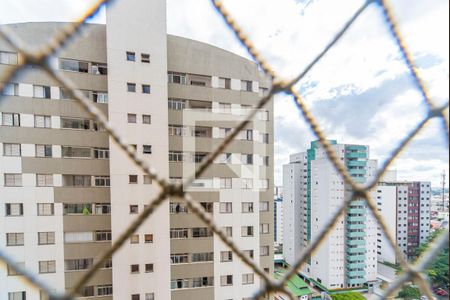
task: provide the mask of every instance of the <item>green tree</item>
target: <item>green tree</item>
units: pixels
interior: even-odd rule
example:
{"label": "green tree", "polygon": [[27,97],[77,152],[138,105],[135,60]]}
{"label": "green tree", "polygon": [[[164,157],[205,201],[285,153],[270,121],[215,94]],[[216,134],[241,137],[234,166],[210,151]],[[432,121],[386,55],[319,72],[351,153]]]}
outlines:
{"label": "green tree", "polygon": [[[429,268],[425,271],[434,286],[448,286],[449,280],[449,246],[447,245],[437,256],[429,266]],[[426,251],[434,240],[445,231],[442,229],[438,229],[431,234],[427,241],[418,248],[414,259],[416,259]]]}
{"label": "green tree", "polygon": [[404,287],[399,293],[397,297],[397,298],[412,299],[419,299],[421,295],[419,289],[416,287],[410,286],[406,286],[408,287]]}
{"label": "green tree", "polygon": [[366,300],[366,298],[362,295],[360,293],[354,292],[346,292],[344,293],[334,294],[330,295],[333,300]]}

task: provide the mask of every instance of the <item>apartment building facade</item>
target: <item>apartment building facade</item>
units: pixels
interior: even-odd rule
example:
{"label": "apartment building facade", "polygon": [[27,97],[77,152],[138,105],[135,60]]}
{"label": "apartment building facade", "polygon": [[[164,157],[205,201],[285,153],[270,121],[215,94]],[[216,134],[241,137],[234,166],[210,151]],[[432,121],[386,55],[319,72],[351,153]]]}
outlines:
{"label": "apartment building facade", "polygon": [[[92,119],[66,91],[37,67],[27,69],[6,86],[0,101],[0,203],[0,245],[22,265],[40,276],[60,292],[70,289],[84,274],[158,193],[160,189],[125,156],[96,120]],[[107,116],[113,126],[137,152],[140,157],[155,167],[159,175],[173,182],[179,182],[192,174],[206,156],[213,151],[268,90],[268,81],[262,77],[254,63],[221,49],[199,42],[166,34],[165,1],[134,0],[116,3],[107,13],[107,25],[87,25],[84,33],[49,60],[52,66],[73,81],[82,93]],[[260,286],[259,279],[178,199],[167,199],[83,289],[81,296],[99,299],[125,299],[138,300],[169,299],[248,299]],[[251,123],[192,187],[185,187],[246,254],[257,262],[269,273],[273,272],[273,107],[271,103]],[[4,264],[0,267],[0,299],[46,299],[41,291],[25,286],[18,275]],[[57,32],[64,23],[25,23],[6,25],[27,43],[38,45]],[[22,57],[4,41],[0,40],[0,74],[21,61]]]}
{"label": "apartment building facade", "polygon": [[[405,182],[397,181],[395,177],[385,181],[378,184],[376,198],[378,211],[382,214],[393,238],[400,249],[404,258],[409,259],[415,255],[418,247],[427,240],[430,234],[430,225],[431,215],[430,211],[431,203],[431,183],[421,181]],[[394,250],[389,245],[386,235],[378,227],[377,239],[378,243],[377,248],[377,257],[380,262],[387,262],[393,264],[399,263],[398,258]]]}
{"label": "apartment building facade", "polygon": [[[283,253],[287,263],[292,264],[311,241],[315,240],[330,218],[339,208],[345,200],[351,197],[351,189],[343,181],[341,177],[329,161],[324,150],[318,142],[312,142],[310,147],[306,152],[291,155],[289,164],[283,166],[284,208],[284,234]],[[363,199],[353,201],[345,215],[338,219],[334,228],[325,240],[309,259],[302,272],[306,277],[328,289],[351,288],[355,287],[370,286],[376,279],[376,244],[377,226],[374,218]],[[338,157],[347,167],[353,179],[359,183],[364,183],[375,174],[377,162],[369,158],[369,146],[339,144],[335,141],[330,141]]]}

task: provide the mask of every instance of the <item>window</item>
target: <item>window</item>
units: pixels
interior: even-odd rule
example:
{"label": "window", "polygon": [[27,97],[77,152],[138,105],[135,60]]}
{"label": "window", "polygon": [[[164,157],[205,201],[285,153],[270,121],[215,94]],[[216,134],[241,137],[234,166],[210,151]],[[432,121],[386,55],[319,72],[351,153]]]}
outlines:
{"label": "window", "polygon": [[169,72],[168,75],[168,82],[171,83],[180,84],[187,85],[186,74],[177,73],[171,72]]}
{"label": "window", "polygon": [[248,141],[252,141],[253,139],[253,130],[246,130],[246,140]]}
{"label": "window", "polygon": [[145,264],[145,272],[148,273],[154,272],[154,264]]}
{"label": "window", "polygon": [[18,63],[18,55],[17,53],[4,51],[0,51],[0,64],[4,64],[15,65]]}
{"label": "window", "polygon": [[36,157],[52,157],[52,145],[36,145]]}
{"label": "window", "polygon": [[269,180],[267,179],[261,179],[260,182],[260,188],[263,189],[268,189],[269,187]]}
{"label": "window", "polygon": [[82,119],[68,118],[62,117],[61,120],[61,128],[66,129],[86,130],[89,130],[90,128],[90,121],[87,119]]}
{"label": "window", "polygon": [[110,230],[106,230],[102,231],[96,231],[95,234],[95,241],[111,241],[112,239],[112,235]]}
{"label": "window", "polygon": [[9,246],[23,246],[24,244],[24,233],[6,233],[6,245]]}
{"label": "window", "polygon": [[260,202],[260,211],[263,212],[268,212],[269,210],[269,202],[267,201],[264,201]]}
{"label": "window", "polygon": [[269,234],[269,224],[267,223],[262,223],[264,224],[260,224],[260,234]]}
{"label": "window", "polygon": [[102,63],[91,63],[91,73],[95,75],[107,75],[107,65]]}
{"label": "window", "polygon": [[225,226],[227,227],[222,227],[223,232],[224,232],[227,237],[231,237],[234,235],[232,234],[233,230],[231,229],[234,229],[230,226]]}
{"label": "window", "polygon": [[6,156],[21,156],[21,144],[5,143],[3,145],[3,155]]}
{"label": "window", "polygon": [[150,63],[150,54],[142,53],[141,54],[141,62],[144,63]]}
{"label": "window", "polygon": [[33,88],[33,97],[36,98],[41,98],[50,99],[51,97],[51,91],[50,86],[46,86],[34,85]]}
{"label": "window", "polygon": [[2,125],[7,126],[16,126],[16,127],[20,126],[20,115],[16,113],[2,113]]}
{"label": "window", "polygon": [[93,100],[95,103],[99,103],[104,104],[108,103],[108,94],[107,92],[103,92],[93,91],[92,94]]}
{"label": "window", "polygon": [[221,286],[229,286],[233,284],[233,276],[231,275],[225,275],[220,277],[220,282]]}
{"label": "window", "polygon": [[242,80],[241,83],[241,89],[242,91],[246,91],[251,92],[252,90],[252,81]]}
{"label": "window", "polygon": [[196,253],[192,254],[192,262],[208,262],[213,261],[214,257],[214,253],[212,252],[207,252],[205,253]]}
{"label": "window", "polygon": [[242,188],[245,189],[252,189],[253,187],[253,179],[249,178],[243,178],[242,181]]}
{"label": "window", "polygon": [[4,186],[7,187],[18,187],[22,186],[22,174],[4,174]]}
{"label": "window", "polygon": [[187,239],[188,237],[188,229],[186,228],[172,228],[170,231],[170,238],[173,239]]}
{"label": "window", "polygon": [[269,166],[270,158],[269,156],[263,156],[263,165],[265,166]]}
{"label": "window", "polygon": [[186,205],[182,203],[170,203],[170,213],[173,214],[184,213],[188,213],[188,209]]}
{"label": "window", "polygon": [[155,300],[155,298],[154,293],[145,293],[145,300]]}
{"label": "window", "polygon": [[169,161],[172,162],[183,162],[184,160],[184,154],[183,152],[175,151],[170,151],[169,154]]}
{"label": "window", "polygon": [[89,269],[93,264],[93,258],[82,258],[80,259],[71,259],[65,260],[65,269],[66,271],[81,270]]}
{"label": "window", "polygon": [[178,289],[189,288],[189,280],[187,279],[176,279],[171,281],[171,289]]}
{"label": "window", "polygon": [[241,229],[241,236],[244,237],[249,237],[253,236],[254,229],[253,231],[253,226],[242,226]]}
{"label": "window", "polygon": [[249,273],[247,274],[242,274],[242,282],[243,286],[245,284],[253,284],[254,282],[254,275],[253,273]]}
{"label": "window", "polygon": [[243,251],[246,256],[250,258],[254,258],[254,250],[245,250]]}
{"label": "window", "polygon": [[214,285],[214,278],[212,277],[197,277],[192,279],[192,287],[195,288],[199,288],[203,287],[212,286]]}
{"label": "window", "polygon": [[130,265],[131,274],[136,274],[140,272],[139,269],[139,265],[137,264],[134,264]]}
{"label": "window", "polygon": [[18,83],[6,83],[4,87],[3,93],[2,93],[3,95],[12,96],[18,96],[19,94],[19,87]]}
{"label": "window", "polygon": [[61,153],[63,158],[91,158],[91,150],[90,148],[76,147],[66,146],[62,146],[61,149]]}
{"label": "window", "polygon": [[93,234],[92,231],[87,231],[89,232],[65,232],[64,235],[64,242],[67,243],[82,243],[93,242],[94,240]]}
{"label": "window", "polygon": [[195,238],[204,238],[212,236],[212,231],[208,228],[192,228],[192,237]]}
{"label": "window", "polygon": [[220,113],[224,113],[228,114],[231,113],[231,104],[229,103],[219,103],[219,111]]}
{"label": "window", "polygon": [[[7,275],[10,276],[16,276],[21,275],[23,274],[15,270],[9,265],[7,265]],[[25,268],[25,263],[23,262],[18,262],[16,263],[19,267],[24,268]]]}
{"label": "window", "polygon": [[220,188],[223,189],[231,189],[232,187],[232,178],[220,178]]}
{"label": "window", "polygon": [[52,260],[50,261],[39,261],[39,272],[40,274],[51,273],[55,273],[56,271],[56,261]]}
{"label": "window", "polygon": [[260,256],[268,256],[269,254],[269,246],[261,246],[260,249]]}
{"label": "window", "polygon": [[242,154],[241,159],[242,157],[242,164],[248,165],[252,165],[253,163],[253,155],[251,154]]}
{"label": "window", "polygon": [[91,176],[87,175],[63,175],[63,186],[83,187],[90,187],[91,185]]}
{"label": "window", "polygon": [[54,204],[52,203],[38,203],[37,206],[37,215],[40,216],[53,216],[54,214]]}
{"label": "window", "polygon": [[8,300],[26,300],[26,293],[25,291],[22,291],[18,292],[8,292]]}
{"label": "window", "polygon": [[136,84],[134,83],[127,83],[127,91],[130,92],[134,92],[132,93],[136,92]]}
{"label": "window", "polygon": [[143,154],[152,154],[152,146],[150,145],[143,145]]}
{"label": "window", "polygon": [[150,94],[151,92],[151,86],[147,84],[143,84],[142,87],[142,93],[146,94]]}
{"label": "window", "polygon": [[131,235],[130,238],[130,243],[133,244],[138,244],[139,242],[139,235],[137,234],[133,234],[135,235]]}
{"label": "window", "polygon": [[227,78],[219,78],[219,88],[230,89],[231,89],[231,79]]}
{"label": "window", "polygon": [[171,264],[177,264],[188,263],[188,254],[186,253],[182,253],[184,254],[172,254],[170,257],[171,260]]}
{"label": "window", "polygon": [[153,234],[145,234],[144,237],[144,243],[153,243]]}
{"label": "window", "polygon": [[242,213],[253,213],[254,211],[254,207],[253,202],[243,202],[242,205]]}
{"label": "window", "polygon": [[260,87],[259,90],[259,97],[263,97],[268,95],[268,93],[269,89],[267,88]]}
{"label": "window", "polygon": [[109,159],[109,149],[105,148],[94,148],[94,158],[99,159]]}
{"label": "window", "polygon": [[100,215],[109,215],[111,212],[111,208],[110,204],[95,204],[95,214]]}
{"label": "window", "polygon": [[186,101],[184,100],[173,99],[169,99],[168,102],[168,108],[172,110],[184,110],[186,107]]}
{"label": "window", "polygon": [[231,262],[233,259],[233,255],[232,251],[221,251],[220,254],[221,262]]}
{"label": "window", "polygon": [[94,179],[94,186],[99,187],[109,187],[110,185],[110,177],[108,176],[95,176]]}
{"label": "window", "polygon": [[152,179],[150,175],[143,175],[143,184],[148,185],[152,184]]}
{"label": "window", "polygon": [[34,126],[37,128],[51,128],[51,117],[49,116],[45,116],[38,115],[34,116]]}
{"label": "window", "polygon": [[99,296],[103,296],[112,295],[113,293],[113,289],[112,285],[98,285],[97,288],[97,295]]}
{"label": "window", "polygon": [[66,59],[60,59],[59,62],[59,68],[62,70],[75,72],[88,73],[89,69],[89,63],[87,62],[78,61],[74,60]]}
{"label": "window", "polygon": [[135,114],[127,114],[127,119],[128,123],[137,123],[137,115]]}
{"label": "window", "polygon": [[22,216],[23,214],[23,204],[21,203],[6,203],[5,206],[5,215],[8,216]]}
{"label": "window", "polygon": [[269,144],[269,134],[267,133],[262,133],[261,136],[261,142],[267,144]]}
{"label": "window", "polygon": [[134,62],[136,57],[135,56],[135,52],[131,52],[127,51],[126,53],[126,57],[127,61],[132,61]]}
{"label": "window", "polygon": [[53,175],[51,174],[36,174],[36,186],[41,187],[49,187],[53,186]]}
{"label": "window", "polygon": [[130,205],[129,208],[130,214],[137,214],[139,213],[139,209],[138,205]]}
{"label": "window", "polygon": [[138,294],[132,294],[131,296],[131,300],[140,300],[140,295]]}
{"label": "window", "polygon": [[232,213],[232,202],[223,202],[219,203],[220,207],[220,213]]}
{"label": "window", "polygon": [[212,213],[213,211],[213,203],[207,202],[202,202],[200,203],[203,208],[204,208],[205,212]]}
{"label": "window", "polygon": [[146,114],[142,115],[142,123],[145,124],[151,124],[151,115],[144,115]]}
{"label": "window", "polygon": [[55,232],[38,232],[38,245],[51,245],[55,244]]}

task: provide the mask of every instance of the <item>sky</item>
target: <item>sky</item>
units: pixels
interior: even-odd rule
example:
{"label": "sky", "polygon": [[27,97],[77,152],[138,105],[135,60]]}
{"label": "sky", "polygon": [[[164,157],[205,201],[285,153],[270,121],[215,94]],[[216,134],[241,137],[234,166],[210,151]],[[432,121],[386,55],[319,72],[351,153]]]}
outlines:
{"label": "sky", "polygon": [[[371,157],[378,160],[380,165],[386,160],[399,141],[406,136],[427,113],[426,107],[410,76],[385,22],[380,9],[376,4],[371,4],[345,36],[296,86],[328,138],[337,140],[341,143],[369,144]],[[266,59],[283,78],[292,78],[300,72],[328,42],[336,32],[362,4],[362,0],[336,1],[332,0],[226,0],[223,2]],[[445,103],[449,97],[449,2],[445,0],[390,0],[401,31],[432,97],[436,103]],[[206,42],[249,58],[245,49],[241,46],[216,12],[208,0],[167,0],[167,26],[168,33]],[[448,177],[448,144],[442,133],[441,123],[434,119],[398,158],[392,168],[397,170],[399,180],[418,180],[431,181],[433,186],[440,186],[440,175],[445,169]],[[304,152],[315,138],[289,95],[278,95],[275,100],[275,185],[282,185],[282,165],[288,163],[290,154]],[[72,21],[91,4],[93,0],[0,0],[0,24],[20,22],[45,21]],[[89,22],[105,23],[105,14],[104,10]]]}

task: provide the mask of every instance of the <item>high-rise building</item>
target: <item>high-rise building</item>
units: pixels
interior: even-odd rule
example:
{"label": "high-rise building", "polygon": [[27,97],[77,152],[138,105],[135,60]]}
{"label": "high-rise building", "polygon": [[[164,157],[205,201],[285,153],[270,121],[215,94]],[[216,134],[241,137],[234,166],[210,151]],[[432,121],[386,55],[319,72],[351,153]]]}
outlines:
{"label": "high-rise building", "polygon": [[281,197],[279,198],[275,198],[274,201],[274,241],[277,246],[279,246],[283,244],[283,230],[284,232],[283,225],[283,198]]}
{"label": "high-rise building", "polygon": [[[159,192],[158,186],[139,170],[109,137],[102,127],[71,98],[67,91],[38,68],[29,66],[14,82],[8,83],[0,102],[0,245],[27,269],[38,274],[60,292],[70,289]],[[177,182],[191,175],[205,157],[214,150],[268,90],[270,82],[261,75],[256,64],[229,52],[203,43],[166,34],[165,1],[130,0],[117,2],[107,12],[107,25],[86,25],[81,34],[49,60],[53,67],[73,81],[81,92],[107,116],[112,125],[163,178]],[[171,198],[162,204],[128,241],[82,290],[82,296],[124,300],[175,299],[246,299],[261,287],[259,278],[234,255],[179,199]],[[186,188],[243,251],[269,273],[273,273],[273,106],[269,104],[250,124],[202,176]],[[23,284],[18,275],[0,263],[0,299],[46,299],[39,291]],[[66,24],[62,23],[25,23],[5,25],[26,43],[35,45],[45,42]],[[5,41],[0,40],[0,75],[24,58]]]}
{"label": "high-rise building", "polygon": [[[378,211],[382,214],[390,232],[390,234],[395,240],[397,245],[403,253],[405,259],[409,259],[416,254],[416,250],[422,243],[426,241],[430,233],[430,226],[431,186],[431,182],[405,182],[397,181],[396,178],[385,178],[378,184],[376,198]],[[389,243],[385,234],[379,229],[377,234],[378,238],[377,252],[379,261],[397,264],[398,258]]]}
{"label": "high-rise building", "polygon": [[[309,243],[317,238],[318,234],[323,230],[332,215],[336,212],[346,199],[352,196],[350,187],[345,184],[341,176],[331,164],[319,142],[312,142],[310,149],[303,153],[291,155],[289,164],[285,165],[283,169],[284,213],[284,230],[283,253],[287,263],[292,264]],[[302,272],[306,277],[328,289],[349,288],[372,284],[376,279],[376,273],[377,258],[376,247],[377,225],[375,219],[369,210],[364,200],[355,199],[351,204],[345,215],[339,218],[334,228],[325,240],[309,259]],[[355,181],[362,184],[372,177],[376,171],[377,161],[370,159],[368,146],[339,144],[335,141],[330,141],[337,156],[348,169],[350,174]]]}

